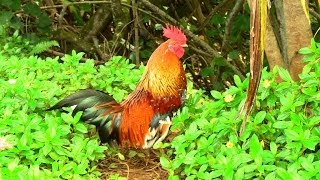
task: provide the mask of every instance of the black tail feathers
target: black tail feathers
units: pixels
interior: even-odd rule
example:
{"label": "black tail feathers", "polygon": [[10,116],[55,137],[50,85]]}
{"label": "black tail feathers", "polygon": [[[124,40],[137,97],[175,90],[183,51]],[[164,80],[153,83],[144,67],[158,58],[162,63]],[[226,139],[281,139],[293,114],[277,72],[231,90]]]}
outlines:
{"label": "black tail feathers", "polygon": [[73,94],[70,95],[53,106],[48,109],[49,110],[59,109],[63,107],[69,107],[76,106],[73,112],[73,116],[74,115],[79,111],[84,111],[86,108],[95,106],[95,105],[115,101],[111,96],[103,92],[89,89],[85,89],[87,90],[82,90]]}
{"label": "black tail feathers", "polygon": [[114,139],[118,141],[118,129],[120,124],[121,118],[121,108],[120,104],[115,101],[113,97],[103,92],[89,89],[85,90],[82,90],[71,95],[60,101],[56,104],[47,110],[61,109],[63,107],[72,107],[74,108],[72,113],[73,117],[78,111],[83,111],[81,118],[81,120],[87,123],[96,125],[100,138],[102,142],[109,142]]}

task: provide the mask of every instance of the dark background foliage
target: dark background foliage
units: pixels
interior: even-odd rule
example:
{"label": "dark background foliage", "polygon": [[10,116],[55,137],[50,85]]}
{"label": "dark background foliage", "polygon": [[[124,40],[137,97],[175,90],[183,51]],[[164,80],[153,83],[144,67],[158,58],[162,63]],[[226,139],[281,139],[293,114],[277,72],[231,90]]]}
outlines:
{"label": "dark background foliage", "polygon": [[[49,38],[59,41],[60,47],[46,52],[55,55],[61,55],[71,52],[71,50],[82,51],[86,53],[86,57],[95,59],[97,64],[105,63],[114,55],[122,55],[129,58],[135,64],[145,63],[157,45],[164,40],[161,35],[161,27],[165,24],[172,24],[180,26],[187,31],[189,47],[184,59],[187,71],[191,73],[192,79],[197,87],[204,89],[208,92],[212,89],[221,90],[233,83],[232,77],[235,73],[243,79],[249,69],[248,51],[249,45],[249,8],[245,0],[169,0],[151,1],[144,0],[138,1],[134,0],[88,1],[62,1],[44,0],[34,1],[12,0],[1,0],[0,5],[0,23],[8,30],[18,29],[26,36],[36,41],[42,38]],[[319,6],[317,1],[310,1],[310,8],[313,31],[316,32],[319,25]]]}

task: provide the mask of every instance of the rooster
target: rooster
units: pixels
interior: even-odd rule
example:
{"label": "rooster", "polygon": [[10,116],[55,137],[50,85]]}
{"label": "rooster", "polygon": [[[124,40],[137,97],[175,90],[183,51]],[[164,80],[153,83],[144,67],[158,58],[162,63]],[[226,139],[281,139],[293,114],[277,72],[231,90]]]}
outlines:
{"label": "rooster", "polygon": [[89,89],[77,92],[65,98],[48,110],[59,109],[63,107],[73,107],[73,117],[78,111],[83,111],[81,118],[82,121],[96,126],[102,143],[110,143],[115,141],[122,147],[129,147],[146,149],[152,147],[155,143],[163,141],[168,134],[173,114],[177,109],[181,107],[185,99],[186,89],[186,76],[180,59],[184,54],[184,47],[187,47],[187,39],[183,32],[177,27],[167,25],[163,30],[163,34],[168,40],[163,43],[152,53],[146,66],[145,71],[136,88],[123,102],[119,103],[114,100],[111,96],[103,92]]}

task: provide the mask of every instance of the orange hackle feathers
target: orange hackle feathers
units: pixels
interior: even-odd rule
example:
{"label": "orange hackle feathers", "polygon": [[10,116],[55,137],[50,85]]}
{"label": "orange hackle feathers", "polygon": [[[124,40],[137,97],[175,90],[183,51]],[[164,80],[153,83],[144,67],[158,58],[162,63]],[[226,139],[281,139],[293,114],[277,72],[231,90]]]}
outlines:
{"label": "orange hackle feathers", "polygon": [[177,27],[167,25],[163,30],[163,35],[169,39],[163,43],[152,53],[146,66],[146,69],[135,91],[130,94],[125,101],[118,103],[110,96],[102,92],[91,90],[84,90],[74,94],[66,98],[55,105],[51,109],[61,108],[67,106],[76,106],[73,113],[79,111],[83,111],[81,119],[88,123],[96,125],[102,142],[108,142],[113,139],[122,146],[141,148],[151,148],[156,142],[160,142],[167,136],[171,122],[172,113],[182,106],[185,97],[186,87],[186,76],[180,59],[184,54],[184,49],[187,39],[183,32]]}

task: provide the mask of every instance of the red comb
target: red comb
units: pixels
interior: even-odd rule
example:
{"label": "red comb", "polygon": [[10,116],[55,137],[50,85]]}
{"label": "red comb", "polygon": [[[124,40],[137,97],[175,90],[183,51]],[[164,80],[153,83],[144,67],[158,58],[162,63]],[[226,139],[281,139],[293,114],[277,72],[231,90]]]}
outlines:
{"label": "red comb", "polygon": [[175,41],[177,41],[183,44],[186,44],[187,39],[186,38],[186,37],[182,31],[177,27],[170,25],[166,25],[166,27],[163,27],[163,36],[168,37],[166,38],[173,39]]}

